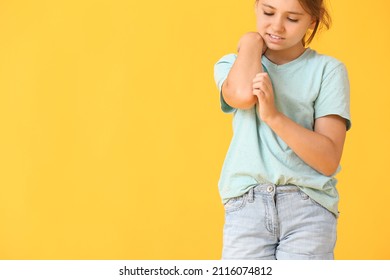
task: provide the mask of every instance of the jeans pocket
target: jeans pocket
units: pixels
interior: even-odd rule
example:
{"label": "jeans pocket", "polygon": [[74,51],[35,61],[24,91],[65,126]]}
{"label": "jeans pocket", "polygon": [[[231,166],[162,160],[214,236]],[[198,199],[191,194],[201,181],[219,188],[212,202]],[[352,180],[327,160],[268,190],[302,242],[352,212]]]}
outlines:
{"label": "jeans pocket", "polygon": [[309,196],[305,193],[302,191],[300,190],[298,191],[303,201],[304,200],[308,200],[309,198]]}
{"label": "jeans pocket", "polygon": [[307,200],[311,205],[316,207],[317,208],[321,209],[321,211],[323,211],[328,214],[330,214],[335,217],[335,215],[334,214],[319,203],[307,195],[307,194],[300,190],[299,192],[302,199],[303,200]]}
{"label": "jeans pocket", "polygon": [[224,205],[224,208],[226,212],[233,212],[241,209],[245,206],[246,202],[247,194],[244,194],[244,195],[237,197],[232,198],[227,201]]}
{"label": "jeans pocket", "polygon": [[334,218],[337,219],[337,216],[333,213],[318,202],[311,198],[309,198],[310,202],[314,205],[318,207],[324,211],[326,213],[330,215]]}

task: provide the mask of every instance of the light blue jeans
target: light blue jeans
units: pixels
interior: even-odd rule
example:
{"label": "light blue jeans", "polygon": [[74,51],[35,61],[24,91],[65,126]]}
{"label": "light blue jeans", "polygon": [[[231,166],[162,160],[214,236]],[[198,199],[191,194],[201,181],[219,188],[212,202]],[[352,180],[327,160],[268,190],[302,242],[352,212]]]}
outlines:
{"label": "light blue jeans", "polygon": [[283,260],[292,259],[307,260],[311,259],[322,260],[334,258],[334,250],[336,239],[337,218],[334,214],[311,199],[296,186],[289,185],[283,186],[269,185],[259,185],[251,189],[247,193],[240,197],[230,199],[225,205],[225,218],[222,259],[279,259]]}

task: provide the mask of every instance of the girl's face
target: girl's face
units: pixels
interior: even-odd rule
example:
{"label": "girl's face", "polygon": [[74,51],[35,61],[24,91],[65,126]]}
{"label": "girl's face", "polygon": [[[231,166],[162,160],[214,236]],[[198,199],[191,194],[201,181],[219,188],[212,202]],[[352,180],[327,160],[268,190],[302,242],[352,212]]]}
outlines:
{"label": "girl's face", "polygon": [[302,40],[309,28],[313,28],[315,24],[315,20],[303,9],[298,0],[258,0],[255,7],[256,11],[257,25],[257,30],[263,38],[268,48],[274,51],[282,51],[286,50],[297,51],[304,49],[302,42]]}

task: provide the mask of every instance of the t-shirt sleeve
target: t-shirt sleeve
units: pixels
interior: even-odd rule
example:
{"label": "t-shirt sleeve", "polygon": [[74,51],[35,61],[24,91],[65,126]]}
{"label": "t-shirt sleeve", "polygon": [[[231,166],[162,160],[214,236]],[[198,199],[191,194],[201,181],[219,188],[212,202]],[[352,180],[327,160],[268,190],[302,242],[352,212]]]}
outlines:
{"label": "t-shirt sleeve", "polygon": [[228,75],[232,67],[234,62],[236,59],[236,55],[234,54],[230,54],[223,56],[214,66],[214,77],[220,96],[220,100],[222,112],[229,113],[235,112],[236,109],[227,104],[223,97],[222,92],[222,86]]}
{"label": "t-shirt sleeve", "polygon": [[331,71],[324,75],[322,82],[320,91],[314,105],[315,113],[315,118],[319,118],[328,115],[338,115],[342,117],[346,120],[346,129],[349,130],[351,126],[350,109],[350,88],[347,70],[344,64],[340,63],[335,67]]}

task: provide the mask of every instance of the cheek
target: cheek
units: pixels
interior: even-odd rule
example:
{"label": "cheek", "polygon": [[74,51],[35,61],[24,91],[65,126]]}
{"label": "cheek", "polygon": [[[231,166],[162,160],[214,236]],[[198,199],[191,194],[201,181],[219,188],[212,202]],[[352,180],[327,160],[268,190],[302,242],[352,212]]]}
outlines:
{"label": "cheek", "polygon": [[291,26],[290,24],[290,29],[289,27],[290,33],[295,34],[299,37],[303,37],[306,33],[307,29],[301,26]]}
{"label": "cheek", "polygon": [[297,31],[295,32],[302,34],[303,37],[307,32],[311,26],[311,23],[309,22],[303,22],[305,23],[300,24],[302,25],[296,26]]}
{"label": "cheek", "polygon": [[308,28],[304,28],[300,31],[301,33],[302,38],[304,36],[305,36],[308,31],[309,31]]}
{"label": "cheek", "polygon": [[263,19],[265,18],[258,17],[256,21],[256,26],[258,30],[263,30],[267,25],[267,20]]}

